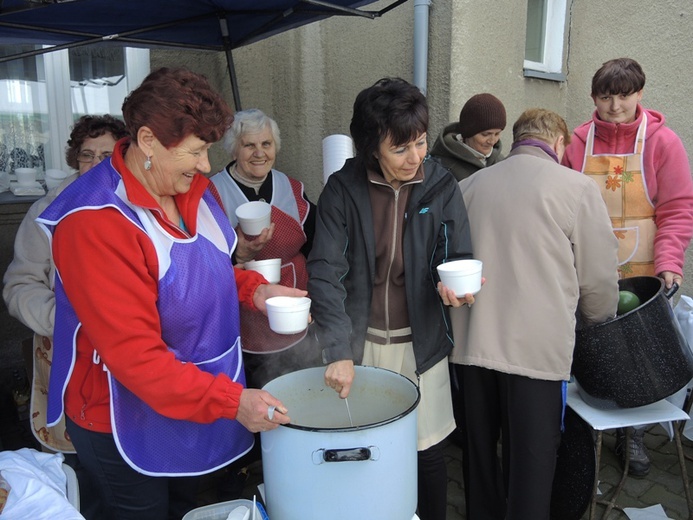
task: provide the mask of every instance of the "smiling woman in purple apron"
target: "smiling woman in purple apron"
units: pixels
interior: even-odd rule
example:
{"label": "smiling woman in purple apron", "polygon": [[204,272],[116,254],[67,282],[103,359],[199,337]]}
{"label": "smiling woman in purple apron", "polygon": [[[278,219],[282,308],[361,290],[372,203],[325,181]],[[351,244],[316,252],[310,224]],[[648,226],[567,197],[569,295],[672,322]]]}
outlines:
{"label": "smiling woman in purple apron", "polygon": [[279,401],[266,392],[246,389],[240,345],[239,305],[263,309],[265,299],[276,294],[305,295],[305,291],[267,284],[257,274],[234,269],[231,259],[237,241],[210,182],[202,174],[209,171],[208,151],[233,121],[230,109],[202,76],[182,69],[158,69],[125,99],[123,114],[130,136],[117,142],[112,157],[72,183],[38,218],[51,237],[56,271],[56,314],[48,412],[49,425],[65,414],[68,431],[81,461],[98,485],[107,512],[116,519],[165,519],[179,517],[194,506],[194,486],[179,477],[204,474],[224,466],[251,450],[254,431],[268,430],[290,420],[284,413],[268,416],[270,405],[286,412]]}
{"label": "smiling woman in purple apron", "polygon": [[[302,183],[273,168],[277,154],[281,147],[280,133],[276,122],[258,109],[248,109],[235,114],[234,122],[224,137],[225,147],[232,160],[226,168],[210,178],[221,197],[224,209],[232,226],[237,230],[238,242],[234,257],[235,261],[241,264],[252,260],[281,259],[281,285],[305,290],[307,286],[306,258],[312,246],[315,223],[315,206],[308,200]],[[322,364],[317,347],[306,336],[306,332],[290,335],[280,335],[271,330],[266,316],[250,310],[242,310],[241,335],[249,387],[259,388],[272,379],[288,372]],[[262,201],[271,204],[271,225],[256,237],[246,237],[240,230],[235,212],[239,206],[252,201]]]}
{"label": "smiling woman in purple apron", "polygon": [[[619,273],[622,278],[633,276],[657,276],[663,279],[667,288],[682,283],[685,254],[693,233],[693,185],[687,153],[679,137],[665,125],[665,116],[659,112],[642,107],[641,102],[646,76],[637,62],[626,57],[606,61],[593,77],[591,95],[596,108],[591,120],[575,129],[574,136],[564,155],[563,164],[590,176],[600,188],[619,242]],[[629,472],[637,477],[649,473],[649,459],[642,440],[644,429],[639,429],[631,436]],[[625,453],[623,433],[619,432],[616,449],[623,462]]]}

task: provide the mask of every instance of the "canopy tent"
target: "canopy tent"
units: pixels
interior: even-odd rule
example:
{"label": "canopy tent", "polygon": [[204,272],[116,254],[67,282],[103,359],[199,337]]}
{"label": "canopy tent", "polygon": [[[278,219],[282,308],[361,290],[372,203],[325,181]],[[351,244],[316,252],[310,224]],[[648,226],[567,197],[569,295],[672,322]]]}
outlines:
{"label": "canopy tent", "polygon": [[0,43],[30,43],[54,46],[0,57],[0,63],[62,49],[103,42],[114,42],[122,45],[155,47],[160,46],[206,50],[224,51],[227,58],[236,108],[241,109],[231,50],[252,43],[284,31],[332,16],[357,16],[376,19],[407,0],[397,0],[380,11],[366,11],[358,8],[376,2],[374,0],[113,0],[0,0]]}

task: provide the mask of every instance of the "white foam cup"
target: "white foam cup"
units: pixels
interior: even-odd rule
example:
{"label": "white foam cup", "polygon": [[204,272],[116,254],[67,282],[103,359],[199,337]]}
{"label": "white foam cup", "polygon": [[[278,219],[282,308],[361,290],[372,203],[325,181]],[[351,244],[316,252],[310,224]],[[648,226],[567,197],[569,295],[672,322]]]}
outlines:
{"label": "white foam cup", "polygon": [[279,334],[295,334],[307,329],[311,303],[310,298],[301,297],[278,296],[269,298],[266,301],[267,313],[271,330]]}
{"label": "white foam cup", "polygon": [[14,172],[17,178],[17,182],[19,186],[29,187],[34,185],[36,181],[37,170],[34,168],[16,168]]}
{"label": "white foam cup", "polygon": [[437,266],[437,270],[443,285],[453,290],[458,298],[469,294],[475,295],[481,289],[482,267],[482,261],[473,259],[466,259],[464,260],[457,260],[441,264]]}
{"label": "white foam cup", "polygon": [[47,189],[51,189],[57,186],[63,182],[63,180],[69,176],[69,174],[59,169],[47,169],[45,173],[45,181]]}
{"label": "white foam cup", "polygon": [[260,235],[263,229],[268,228],[271,222],[271,205],[262,201],[253,201],[241,205],[237,208],[235,213],[242,231],[245,235],[253,236]]}
{"label": "white foam cup", "polygon": [[264,277],[269,283],[274,284],[279,283],[281,276],[281,258],[272,258],[274,259],[256,260],[252,260],[245,263],[245,269],[255,271],[263,275]]}

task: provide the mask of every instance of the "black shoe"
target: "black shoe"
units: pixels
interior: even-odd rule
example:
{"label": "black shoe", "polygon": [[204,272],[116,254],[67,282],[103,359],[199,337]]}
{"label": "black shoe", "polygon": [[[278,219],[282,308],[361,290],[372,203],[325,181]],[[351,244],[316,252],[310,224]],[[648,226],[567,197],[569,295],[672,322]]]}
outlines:
{"label": "black shoe", "polygon": [[[650,472],[650,461],[648,452],[643,441],[644,429],[638,429],[630,428],[630,441],[628,445],[629,459],[628,475],[635,477],[644,477]],[[615,452],[623,468],[625,461],[626,452],[624,449],[626,435],[624,429],[618,429],[616,437]]]}

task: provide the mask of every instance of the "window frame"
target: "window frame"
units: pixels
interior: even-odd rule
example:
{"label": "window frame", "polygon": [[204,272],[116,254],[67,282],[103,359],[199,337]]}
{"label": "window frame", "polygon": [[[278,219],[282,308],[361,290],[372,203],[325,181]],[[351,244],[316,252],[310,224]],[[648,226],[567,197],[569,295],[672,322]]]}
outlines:
{"label": "window frame", "polygon": [[[524,61],[524,70],[525,76],[563,81],[565,77],[563,70],[563,58],[565,42],[565,30],[567,22],[567,0],[546,0],[546,19],[543,25],[544,37],[543,60],[539,62],[526,59],[526,53]],[[530,29],[526,25],[526,32]]]}
{"label": "window frame", "polygon": [[[72,170],[67,164],[65,158],[65,147],[77,116],[73,111],[72,102],[72,92],[69,61],[69,49],[60,50],[42,53],[43,69],[46,88],[46,111],[48,115],[48,128],[51,138],[46,142],[45,157],[45,168],[57,168],[68,172]],[[127,84],[126,92],[129,92],[141,83],[150,71],[150,49],[142,48],[124,47],[125,63],[125,73]],[[52,46],[42,46],[47,49]],[[112,114],[119,117],[121,114]]]}

